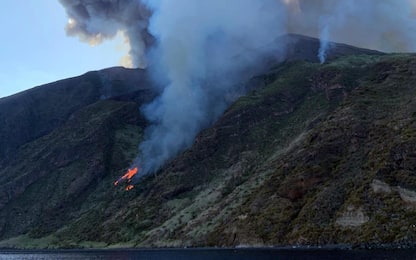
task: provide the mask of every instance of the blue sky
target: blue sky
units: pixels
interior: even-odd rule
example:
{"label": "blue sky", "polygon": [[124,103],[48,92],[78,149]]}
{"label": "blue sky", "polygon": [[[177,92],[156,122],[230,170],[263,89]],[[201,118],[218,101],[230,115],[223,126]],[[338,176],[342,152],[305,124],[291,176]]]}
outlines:
{"label": "blue sky", "polygon": [[61,79],[80,75],[88,71],[119,65],[121,57],[125,55],[124,46],[122,36],[110,41],[106,41],[102,44],[94,47],[80,41],[75,37],[67,36],[64,28],[68,20],[64,9],[57,0],[2,0],[2,5],[0,12],[0,30],[1,34],[0,55],[0,97],[8,96],[26,89]]}

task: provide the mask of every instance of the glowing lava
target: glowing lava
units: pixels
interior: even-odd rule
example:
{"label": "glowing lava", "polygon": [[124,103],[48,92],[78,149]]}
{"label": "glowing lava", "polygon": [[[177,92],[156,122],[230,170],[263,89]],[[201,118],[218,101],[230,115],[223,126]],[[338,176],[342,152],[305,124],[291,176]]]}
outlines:
{"label": "glowing lava", "polygon": [[130,184],[132,179],[138,172],[138,167],[134,167],[136,168],[130,169],[126,172],[128,173],[126,173],[116,181],[114,183],[115,187],[116,186],[122,181],[126,180],[126,181],[128,184],[125,190],[128,191],[134,188],[134,185]]}

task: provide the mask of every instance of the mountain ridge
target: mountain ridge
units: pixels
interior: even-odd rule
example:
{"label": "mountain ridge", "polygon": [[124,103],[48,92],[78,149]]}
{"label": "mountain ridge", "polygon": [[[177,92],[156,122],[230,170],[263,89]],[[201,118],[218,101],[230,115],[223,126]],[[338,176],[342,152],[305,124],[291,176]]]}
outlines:
{"label": "mountain ridge", "polygon": [[[413,154],[416,134],[412,127],[415,110],[412,87],[416,73],[416,56],[409,54],[386,54],[370,51],[331,56],[326,64],[318,64],[315,51],[315,57],[302,54],[302,50],[293,46],[293,53],[302,57],[276,64],[251,80],[256,87],[233,103],[213,126],[202,131],[191,147],[166,164],[158,173],[140,178],[132,191],[126,192],[123,186],[114,188],[113,183],[138,154],[137,145],[142,139],[147,122],[138,112],[141,105],[154,97],[155,93],[145,87],[104,99],[94,92],[95,101],[80,108],[50,132],[17,148],[11,159],[2,160],[3,166],[0,172],[0,246],[27,248],[132,247],[260,246],[347,244],[358,245],[369,244],[414,245],[415,230],[401,228],[412,225],[415,182],[411,174],[415,161]],[[306,41],[305,46],[319,46],[319,41],[308,37],[297,39]]]}
{"label": "mountain ridge", "polygon": [[[157,94],[158,90],[145,70],[137,69],[128,69],[120,67],[114,67],[96,71],[91,71],[79,76],[50,83],[40,86],[6,97],[0,98],[0,121],[2,125],[0,132],[0,156],[4,157],[8,154],[13,153],[18,146],[41,136],[47,133],[67,119],[69,115],[81,107],[103,99],[113,98],[117,96],[123,96],[134,91],[145,90],[154,91],[153,95]],[[273,57],[268,61],[264,62],[268,64],[264,69],[266,70],[276,64],[283,61],[307,60],[313,62],[319,62],[316,54],[319,47],[319,40],[306,36],[289,34],[276,39],[276,44],[282,43],[287,46],[283,57]],[[362,49],[342,44],[333,43],[328,54],[328,59],[335,58],[339,55],[345,55],[353,52],[367,54],[383,54],[376,51]],[[29,124],[25,126],[14,127],[19,122],[28,122]],[[41,108],[45,104],[49,104],[49,108]],[[33,107],[41,111],[33,112]],[[18,107],[20,109],[9,109]],[[50,95],[42,94],[46,92]],[[26,131],[22,129],[31,129]],[[49,121],[41,121],[45,119]]]}

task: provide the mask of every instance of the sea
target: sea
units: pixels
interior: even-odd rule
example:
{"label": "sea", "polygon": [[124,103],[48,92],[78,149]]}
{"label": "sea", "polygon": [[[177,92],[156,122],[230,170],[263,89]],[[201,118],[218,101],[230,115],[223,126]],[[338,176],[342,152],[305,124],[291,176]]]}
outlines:
{"label": "sea", "polygon": [[61,259],[70,260],[79,260],[83,259],[94,260],[104,259],[113,260],[135,259],[158,260],[213,260],[217,259],[226,260],[271,259],[288,259],[292,260],[323,259],[416,259],[416,249],[384,249],[366,250],[316,249],[282,249],[270,248],[248,249],[213,249],[145,249],[91,250],[0,250],[0,259],[11,260],[57,260]]}

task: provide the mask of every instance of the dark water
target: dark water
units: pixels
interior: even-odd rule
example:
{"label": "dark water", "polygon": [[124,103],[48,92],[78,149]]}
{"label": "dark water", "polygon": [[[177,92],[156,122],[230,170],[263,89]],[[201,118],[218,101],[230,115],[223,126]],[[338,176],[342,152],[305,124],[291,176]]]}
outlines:
{"label": "dark water", "polygon": [[140,250],[56,250],[28,251],[4,250],[0,251],[0,259],[17,260],[33,260],[42,259],[46,260],[57,259],[74,260],[81,259],[117,259],[122,260],[126,259],[175,260],[175,259],[194,260],[230,259],[234,260],[257,259],[298,259],[302,260],[311,259],[416,259],[416,250],[339,250],[317,249],[161,249],[144,249]]}

